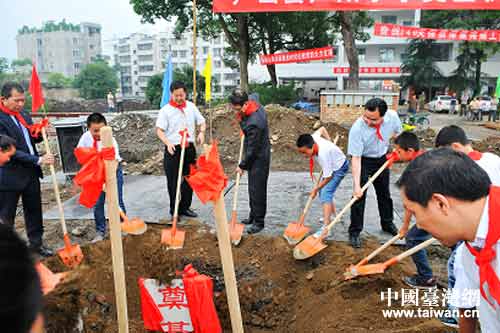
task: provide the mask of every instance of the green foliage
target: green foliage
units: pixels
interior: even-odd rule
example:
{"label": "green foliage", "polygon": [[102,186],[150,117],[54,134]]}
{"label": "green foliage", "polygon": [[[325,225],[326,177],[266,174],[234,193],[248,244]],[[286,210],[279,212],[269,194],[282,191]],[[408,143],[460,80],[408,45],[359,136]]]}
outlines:
{"label": "green foliage", "polygon": [[4,73],[8,70],[9,66],[8,59],[4,57],[0,57],[0,73]]}
{"label": "green foliage", "polygon": [[46,84],[48,88],[67,88],[72,86],[73,82],[74,81],[70,78],[66,77],[61,73],[50,73],[47,78],[47,84]]}
{"label": "green foliage", "polygon": [[84,98],[90,99],[105,98],[109,91],[115,91],[119,85],[115,71],[110,66],[103,62],[99,62],[97,63],[92,63],[83,68],[83,70],[75,77],[74,86],[79,89],[80,95]]}
{"label": "green foliage", "polygon": [[271,104],[277,104],[286,105],[296,101],[299,97],[296,89],[294,83],[287,85],[282,85],[278,87],[274,87],[271,83],[258,84],[252,83],[254,84],[250,84],[250,92],[259,94],[259,100],[260,104],[264,105]]}
{"label": "green foliage", "polygon": [[11,66],[12,67],[20,67],[30,65],[32,64],[32,60],[28,58],[23,58],[25,59],[16,59],[12,61]]}
{"label": "green foliage", "polygon": [[29,27],[25,25],[20,29],[18,31],[19,35],[39,32],[45,32],[64,31],[81,32],[80,25],[77,24],[67,23],[64,18],[61,22],[57,23],[51,21],[45,22],[41,28]]}
{"label": "green foliage", "polygon": [[163,74],[156,74],[149,79],[145,92],[146,97],[150,104],[155,107],[159,107],[161,102],[163,89],[162,88]]}

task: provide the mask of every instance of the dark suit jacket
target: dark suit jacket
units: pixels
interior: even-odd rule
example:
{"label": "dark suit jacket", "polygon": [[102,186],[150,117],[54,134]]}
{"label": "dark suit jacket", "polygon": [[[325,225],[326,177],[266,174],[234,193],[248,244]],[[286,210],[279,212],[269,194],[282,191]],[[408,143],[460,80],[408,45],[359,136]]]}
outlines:
{"label": "dark suit jacket", "polygon": [[[38,164],[38,153],[35,144],[43,141],[42,135],[35,139],[30,136],[31,143],[36,155],[31,155],[27,144],[23,134],[17,123],[12,120],[10,115],[0,111],[0,134],[7,135],[16,140],[16,153],[7,164],[0,168],[0,191],[20,191],[26,187],[28,183],[35,177],[42,178],[42,171]],[[34,124],[30,115],[23,111],[21,114],[29,125]]]}

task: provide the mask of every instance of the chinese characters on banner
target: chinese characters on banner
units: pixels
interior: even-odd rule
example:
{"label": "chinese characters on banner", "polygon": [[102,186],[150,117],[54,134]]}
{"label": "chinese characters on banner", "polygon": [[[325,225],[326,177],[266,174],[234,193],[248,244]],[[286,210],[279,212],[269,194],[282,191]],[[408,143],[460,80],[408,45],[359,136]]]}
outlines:
{"label": "chinese characters on banner", "polygon": [[384,302],[387,307],[400,306],[404,307],[408,306],[425,307],[446,307],[450,302],[455,304],[458,300],[462,304],[468,304],[472,307],[479,306],[481,296],[479,289],[465,289],[461,290],[453,289],[446,289],[442,290],[431,288],[427,290],[411,289],[402,289],[398,291],[388,287],[387,291],[382,291],[380,294],[381,301]]}
{"label": "chinese characters on banner", "polygon": [[330,59],[334,58],[333,48],[329,46],[327,47],[319,48],[288,52],[284,53],[278,53],[266,55],[259,55],[261,65],[279,64],[288,63],[302,62],[315,60]]}
{"label": "chinese characters on banner", "polygon": [[500,30],[460,30],[440,29],[424,28],[404,26],[392,24],[375,23],[374,32],[375,36],[390,37],[413,39],[424,39],[445,40],[468,41],[491,42],[500,42]]}
{"label": "chinese characters on banner", "polygon": [[[362,74],[396,74],[400,73],[400,67],[360,67],[359,69],[359,73]],[[333,69],[333,73],[336,74],[349,74],[351,68],[347,67],[334,67]]]}
{"label": "chinese characters on banner", "polygon": [[445,10],[450,9],[471,9],[496,10],[500,9],[500,0],[213,0],[213,11],[221,13],[254,12],[275,12],[298,11],[327,11],[350,10],[390,10],[424,9],[428,10],[433,9],[441,9]]}

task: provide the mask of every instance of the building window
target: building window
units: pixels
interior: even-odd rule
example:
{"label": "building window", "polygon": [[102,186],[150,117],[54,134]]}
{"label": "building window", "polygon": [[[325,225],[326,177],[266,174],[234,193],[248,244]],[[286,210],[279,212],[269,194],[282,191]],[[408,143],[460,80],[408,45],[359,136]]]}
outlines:
{"label": "building window", "polygon": [[405,62],[408,58],[408,53],[401,53],[400,56],[401,62]]}
{"label": "building window", "polygon": [[405,20],[404,22],[403,20],[403,25],[406,26],[413,26],[413,21],[411,20]]}
{"label": "building window", "polygon": [[138,58],[139,61],[145,61],[143,62],[149,61],[153,61],[153,55],[139,55]]}
{"label": "building window", "polygon": [[130,63],[131,61],[131,57],[129,56],[120,56],[119,58],[119,62],[122,63]]}
{"label": "building window", "polygon": [[154,66],[152,65],[146,65],[144,66],[139,66],[139,72],[152,72],[154,70]]}
{"label": "building window", "polygon": [[74,37],[72,40],[73,44],[74,45],[78,45],[78,38]]}
{"label": "building window", "polygon": [[76,57],[80,57],[81,54],[80,51],[81,50],[75,49],[72,51],[73,57],[78,58]]}
{"label": "building window", "polygon": [[172,51],[172,53],[171,53],[173,58],[177,57],[178,55],[178,51]]}
{"label": "building window", "polygon": [[138,50],[142,51],[151,50],[153,49],[153,45],[152,43],[149,43],[145,44],[138,44]]}
{"label": "building window", "polygon": [[123,45],[125,46],[120,46],[119,48],[119,52],[122,53],[129,53],[130,51],[130,46],[128,45]]}
{"label": "building window", "polygon": [[80,69],[81,69],[81,64],[79,63],[74,63],[74,67],[75,73],[79,73]]}
{"label": "building window", "polygon": [[90,44],[89,47],[90,50],[94,50],[95,46],[92,44]]}
{"label": "building window", "polygon": [[186,58],[187,56],[187,51],[183,50],[184,51],[180,51],[180,57],[182,58]]}
{"label": "building window", "polygon": [[203,54],[206,55],[207,55],[209,51],[209,47],[203,47]]}
{"label": "building window", "polygon": [[379,51],[379,62],[383,63],[387,63],[394,62],[395,60],[395,49],[393,48],[381,48]]}
{"label": "building window", "polygon": [[451,55],[452,44],[435,44],[433,45],[432,46],[432,52],[434,61],[450,61]]}
{"label": "building window", "polygon": [[359,48],[358,50],[357,48],[358,54],[358,61],[361,62],[365,62],[366,53],[366,49],[364,48]]}
{"label": "building window", "polygon": [[214,51],[214,56],[221,56],[221,48],[215,48]]}
{"label": "building window", "polygon": [[40,47],[42,46],[42,40],[43,39],[39,38],[37,40],[37,46]]}
{"label": "building window", "polygon": [[214,67],[217,68],[221,68],[222,66],[222,62],[220,61],[214,61]]}
{"label": "building window", "polygon": [[382,18],[382,23],[389,24],[397,24],[397,16],[390,15],[383,15]]}

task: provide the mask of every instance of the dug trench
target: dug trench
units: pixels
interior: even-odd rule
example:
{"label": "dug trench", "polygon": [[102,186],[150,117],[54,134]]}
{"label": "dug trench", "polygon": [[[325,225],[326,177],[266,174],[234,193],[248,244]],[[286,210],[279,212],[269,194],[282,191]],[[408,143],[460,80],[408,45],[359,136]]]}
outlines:
{"label": "dug trench", "polygon": [[[246,332],[258,333],[277,332],[446,332],[436,319],[383,319],[382,310],[402,308],[400,302],[393,301],[392,307],[388,307],[387,300],[381,300],[381,292],[387,292],[388,288],[398,291],[405,287],[401,280],[401,275],[413,273],[408,261],[388,269],[384,275],[362,277],[345,282],[342,275],[346,267],[358,261],[379,245],[373,240],[366,241],[362,250],[354,250],[345,243],[331,242],[324,251],[306,261],[296,261],[292,255],[292,248],[281,238],[245,235],[240,245],[233,250],[242,313]],[[231,328],[217,239],[204,226],[194,221],[190,221],[181,227],[187,231],[184,249],[172,251],[160,244],[160,226],[150,226],[148,232],[140,236],[127,236],[123,238],[130,333],[148,332],[143,328],[138,282],[139,277],[154,278],[167,282],[175,277],[176,270],[180,270],[190,262],[202,273],[211,276],[214,282],[214,301],[224,332],[231,332]],[[118,331],[117,326],[110,242],[106,240],[95,244],[83,246],[84,260],[82,265],[70,273],[66,281],[59,286],[45,298],[45,310],[47,333],[98,332],[114,333]],[[56,256],[44,262],[52,271],[59,272],[67,270]],[[390,248],[377,259],[385,260],[401,251],[397,248]]]}

